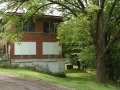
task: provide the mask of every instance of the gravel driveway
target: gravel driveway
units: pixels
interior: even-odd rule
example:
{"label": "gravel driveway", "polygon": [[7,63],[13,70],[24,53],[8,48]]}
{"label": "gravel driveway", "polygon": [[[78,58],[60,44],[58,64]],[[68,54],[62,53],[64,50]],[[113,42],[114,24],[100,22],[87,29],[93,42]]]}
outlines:
{"label": "gravel driveway", "polygon": [[74,90],[63,86],[61,86],[54,84],[42,81],[33,80],[31,79],[27,79],[17,76],[4,73],[0,72],[0,90]]}

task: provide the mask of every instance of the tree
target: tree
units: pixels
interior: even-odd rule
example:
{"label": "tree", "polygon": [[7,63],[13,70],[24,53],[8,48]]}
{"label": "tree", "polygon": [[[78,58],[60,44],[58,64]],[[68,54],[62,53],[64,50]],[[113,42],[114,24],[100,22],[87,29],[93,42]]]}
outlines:
{"label": "tree", "polygon": [[[44,13],[42,12],[47,10],[51,10],[53,9],[48,9],[54,4],[59,6],[56,8],[54,7],[56,10],[61,11],[64,17],[67,17],[67,21],[69,19],[73,19],[70,17],[78,17],[81,12],[84,16],[88,16],[88,20],[90,21],[89,27],[90,27],[89,31],[91,35],[97,56],[98,61],[97,64],[97,81],[104,84],[105,82],[105,58],[109,49],[112,44],[118,40],[120,32],[120,27],[117,23],[113,29],[113,31],[115,31],[111,37],[110,38],[109,42],[107,42],[107,36],[108,38],[107,32],[109,32],[109,28],[112,24],[111,23],[112,20],[115,20],[112,22],[118,23],[120,19],[119,10],[119,8],[120,0],[71,0],[33,0],[1,0],[0,3],[5,3],[6,1],[7,7],[3,8],[1,14],[3,15],[3,12],[9,9],[10,10],[14,10],[13,15],[14,13],[15,12],[19,10],[17,9],[21,9],[25,14],[22,16],[27,19],[26,20],[28,19],[35,14],[36,14],[40,15]],[[117,15],[113,14],[115,10],[116,14]],[[5,16],[1,16],[3,17]]]}
{"label": "tree", "polygon": [[[83,67],[82,70],[86,70],[84,69],[87,63],[87,66],[92,67],[90,64],[94,60],[95,54],[94,48],[92,44],[92,39],[90,37],[89,29],[89,24],[90,22],[88,21],[88,17],[83,15],[84,14],[80,14],[77,18],[71,17],[74,18],[61,23],[60,24],[58,27],[58,33],[57,31],[58,37],[57,37],[59,40],[59,44],[62,45],[63,45],[63,50],[62,50],[65,54],[65,58],[69,59],[73,64],[78,61],[79,61],[81,66]],[[79,67],[77,68],[81,69]],[[79,65],[79,63],[77,64]]]}
{"label": "tree", "polygon": [[105,60],[106,73],[108,78],[109,79],[115,82],[119,82],[118,81],[120,78],[120,59],[118,58],[120,58],[119,54],[120,48],[120,42],[115,42],[115,44],[111,46],[111,47],[108,54],[107,55],[106,59]]}
{"label": "tree", "polygon": [[[81,15],[80,13],[79,18],[74,18],[70,20],[65,21],[67,20],[64,21],[66,22],[61,22],[58,27],[58,37],[56,38],[60,39],[59,43],[60,45],[64,45],[63,50],[65,53],[65,54],[70,53],[67,55],[70,55],[74,53],[79,53],[80,51],[80,47],[83,48],[81,47],[88,44],[86,43],[89,43],[91,39],[89,39],[90,35],[88,31],[89,27],[89,21],[86,19],[88,19],[87,17],[83,17],[82,13]],[[79,24],[80,22],[81,24],[81,25]]]}

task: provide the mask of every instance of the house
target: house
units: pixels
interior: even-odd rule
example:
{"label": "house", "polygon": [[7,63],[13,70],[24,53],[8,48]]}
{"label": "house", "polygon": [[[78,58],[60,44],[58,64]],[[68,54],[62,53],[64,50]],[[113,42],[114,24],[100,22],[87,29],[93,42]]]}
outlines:
{"label": "house", "polygon": [[[62,21],[62,17],[58,16],[42,15],[44,16],[42,16],[34,22],[33,20],[28,20],[26,24],[26,26],[23,31],[24,31],[23,35],[22,36],[21,42],[20,44],[16,43],[9,43],[8,48],[8,52],[10,57],[9,57],[11,61],[11,64],[17,64],[21,67],[27,66],[31,66],[33,65],[37,67],[38,69],[47,70],[48,70],[54,73],[59,72],[64,72],[64,58],[62,54],[59,53],[62,52],[62,46],[59,46],[56,42],[58,41],[56,37],[58,35],[56,34],[57,30],[56,25]],[[20,13],[19,15],[21,15]]]}

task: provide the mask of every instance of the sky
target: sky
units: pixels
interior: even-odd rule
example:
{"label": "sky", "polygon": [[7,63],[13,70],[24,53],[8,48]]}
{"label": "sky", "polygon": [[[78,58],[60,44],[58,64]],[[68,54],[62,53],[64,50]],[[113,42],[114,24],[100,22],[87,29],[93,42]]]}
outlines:
{"label": "sky", "polygon": [[[54,9],[58,7],[58,5],[53,5],[50,9],[45,12],[45,15],[49,15],[60,16],[62,15],[62,13],[57,11],[58,10]],[[0,9],[5,8],[6,7],[6,3],[2,3],[1,5],[0,3]],[[13,12],[15,11],[8,10],[5,12]],[[23,11],[19,10],[16,12],[23,13],[21,12]],[[52,10],[52,14],[51,12]]]}

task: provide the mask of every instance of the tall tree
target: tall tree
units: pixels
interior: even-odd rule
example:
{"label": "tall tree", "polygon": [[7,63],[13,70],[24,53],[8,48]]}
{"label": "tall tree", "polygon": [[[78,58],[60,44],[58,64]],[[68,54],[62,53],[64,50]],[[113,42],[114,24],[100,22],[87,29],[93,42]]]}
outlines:
{"label": "tall tree", "polygon": [[[39,14],[39,15],[43,14],[43,12],[47,10],[52,11],[55,9],[63,13],[63,17],[67,17],[67,19],[65,20],[72,19],[72,17],[78,17],[80,13],[83,13],[84,15],[89,17],[88,20],[91,21],[89,25],[90,28],[89,31],[93,40],[93,41],[97,55],[98,60],[97,69],[97,78],[98,82],[103,83],[105,83],[105,58],[108,51],[111,45],[117,40],[120,33],[120,27],[118,24],[112,29],[115,31],[109,41],[108,43],[107,40],[107,36],[108,38],[107,32],[109,32],[109,28],[112,24],[110,22],[114,20],[115,23],[119,23],[120,15],[119,16],[120,11],[118,5],[120,4],[120,0],[4,0],[6,1],[2,0],[0,2],[1,4],[5,3],[7,6],[1,9],[1,14],[3,18],[4,16],[4,12],[6,12],[6,10],[12,10],[14,11],[12,15],[19,10],[20,10],[24,13],[23,16],[26,20],[28,19],[35,14]],[[4,17],[3,21],[9,20],[5,18]],[[54,4],[58,7],[50,6]],[[116,11],[116,15],[112,13],[115,11]],[[9,19],[10,21],[10,16]],[[12,21],[14,21],[13,19]],[[6,24],[5,22],[4,24]],[[53,9],[50,9],[51,8]]]}

